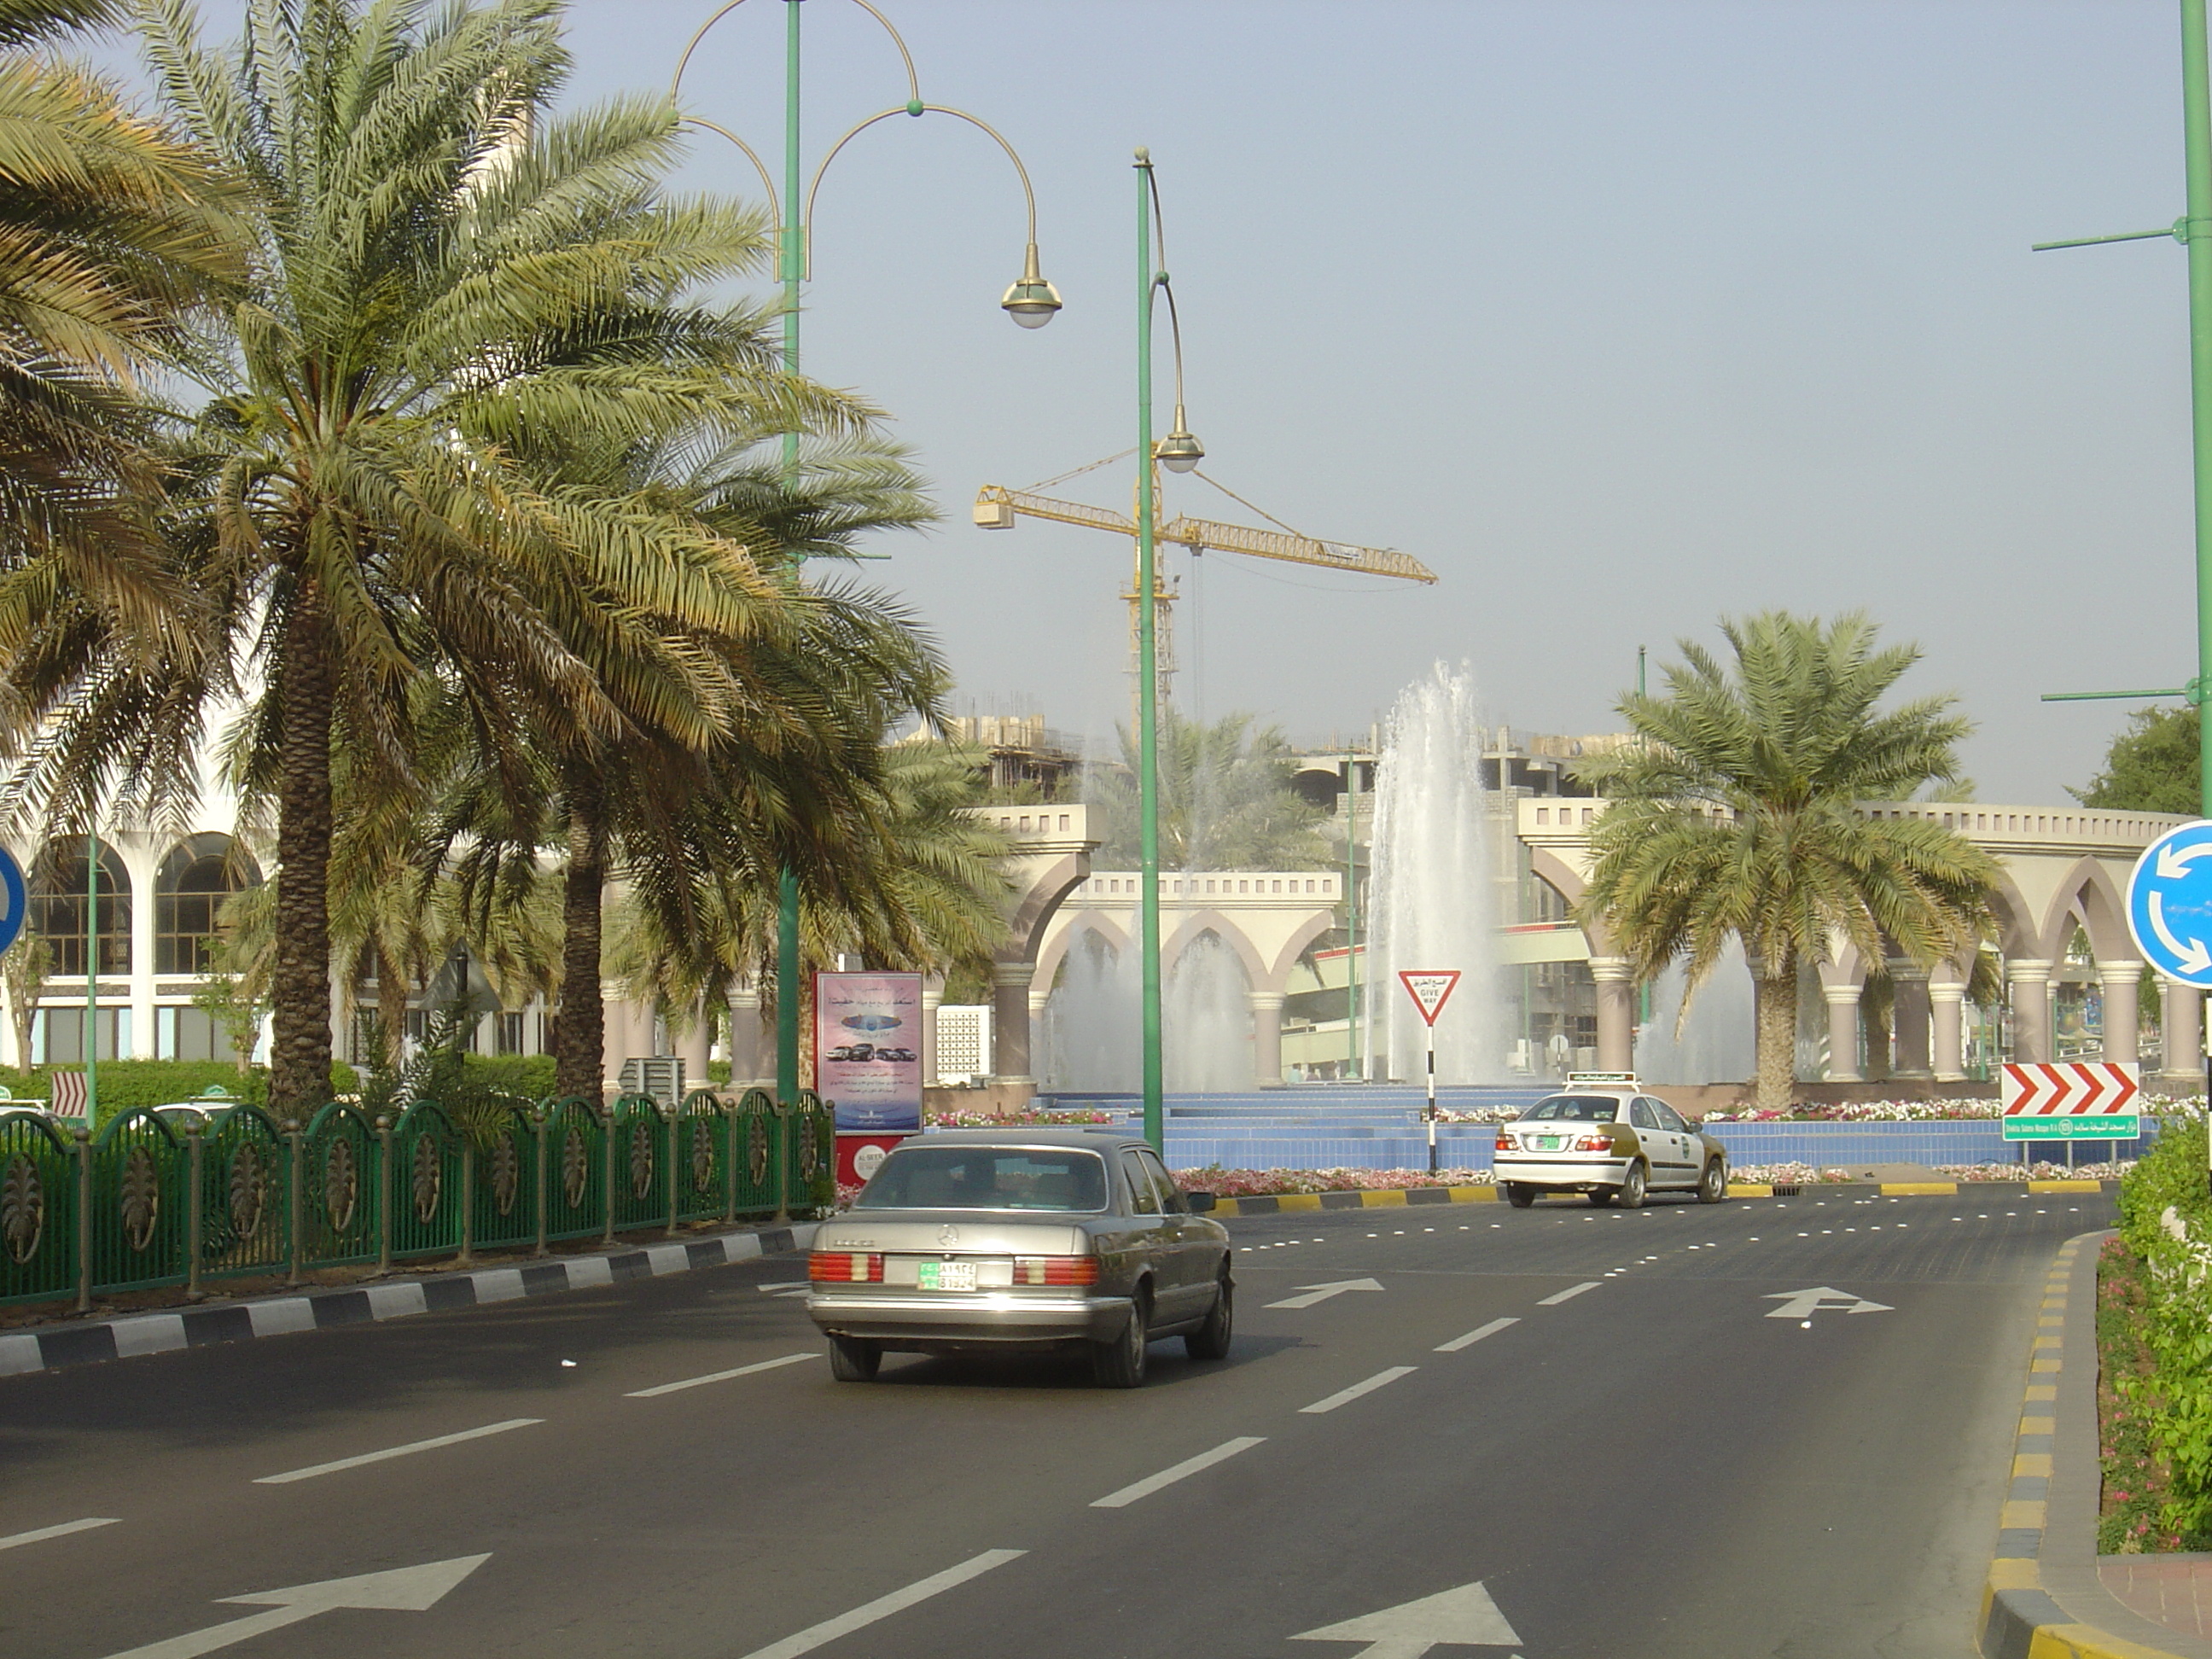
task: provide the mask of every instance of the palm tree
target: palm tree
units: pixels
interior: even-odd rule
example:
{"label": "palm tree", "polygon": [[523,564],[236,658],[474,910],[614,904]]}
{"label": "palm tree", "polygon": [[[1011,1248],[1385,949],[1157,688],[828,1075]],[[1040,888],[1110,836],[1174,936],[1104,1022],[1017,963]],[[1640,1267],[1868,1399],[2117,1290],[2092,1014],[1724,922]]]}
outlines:
{"label": "palm tree", "polygon": [[201,152],[129,109],[113,84],[52,56],[51,46],[72,32],[120,21],[125,0],[0,0],[0,647],[21,645],[33,611],[54,604],[60,590],[149,628],[170,613],[180,597],[154,557],[151,505],[160,483],[157,410],[141,395],[143,374],[179,343],[180,316],[243,273],[243,251],[232,212],[241,198]]}
{"label": "palm tree", "polygon": [[526,740],[551,720],[611,740],[643,709],[675,737],[697,744],[716,731],[730,677],[690,645],[695,635],[775,628],[784,586],[753,553],[657,502],[537,475],[517,457],[522,441],[556,431],[642,441],[678,428],[854,429],[868,416],[855,403],[779,374],[760,316],[685,296],[758,267],[768,245],[761,215],[714,201],[666,198],[659,185],[680,146],[677,115],[663,102],[617,101],[556,120],[547,112],[567,71],[556,0],[429,6],[426,0],[309,0],[249,8],[243,41],[228,54],[203,47],[185,0],[146,0],[145,38],[162,95],[181,126],[254,187],[253,261],[244,295],[197,338],[187,365],[207,393],[184,477],[191,500],[171,516],[171,568],[198,605],[190,636],[157,640],[72,615],[45,621],[10,665],[17,699],[43,732],[21,783],[32,793],[110,793],[155,811],[189,796],[208,711],[234,695],[247,703],[227,754],[249,802],[274,802],[277,855],[272,1103],[294,1110],[325,1093],[331,1054],[329,882],[334,752],[345,753],[362,789],[423,798],[415,719],[429,685],[494,749],[510,789],[533,777]]}
{"label": "palm tree", "polygon": [[[1169,708],[1159,722],[1158,826],[1162,866],[1184,870],[1325,868],[1332,860],[1317,828],[1326,815],[1297,795],[1291,787],[1294,758],[1279,728],[1256,725],[1251,714],[1233,714],[1204,726]],[[1088,800],[1103,810],[1102,845],[1094,860],[1103,867],[1134,866],[1139,857],[1139,774],[1135,742],[1123,731],[1120,766],[1089,768],[1085,785]]]}
{"label": "palm tree", "polygon": [[1785,1108],[1794,1075],[1798,966],[1822,963],[1845,940],[1870,963],[1899,955],[1925,967],[1946,959],[1971,963],[1992,925],[1988,898],[1999,873],[1993,861],[1954,831],[1928,820],[1865,817],[1856,802],[1899,799],[1958,776],[1955,745],[1970,729],[1947,696],[1927,697],[1885,711],[1876,707],[1920,656],[1914,646],[1876,648],[1875,625],[1856,612],[1828,624],[1771,611],[1720,624],[1735,657],[1732,674],[1698,644],[1681,641],[1684,661],[1666,669],[1666,696],[1626,695],[1617,706],[1641,742],[1578,767],[1578,776],[1612,801],[1592,832],[1593,869],[1577,914],[1584,926],[1606,932],[1640,980],[1685,959],[1689,1000],[1732,935],[1740,940],[1755,976],[1759,1105]]}

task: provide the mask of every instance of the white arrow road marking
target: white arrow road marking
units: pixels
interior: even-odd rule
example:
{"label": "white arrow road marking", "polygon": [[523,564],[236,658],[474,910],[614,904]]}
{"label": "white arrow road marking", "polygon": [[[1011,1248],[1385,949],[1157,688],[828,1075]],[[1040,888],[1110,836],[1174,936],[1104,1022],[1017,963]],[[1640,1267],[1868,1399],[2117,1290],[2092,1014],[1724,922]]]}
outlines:
{"label": "white arrow road marking", "polygon": [[1385,1287],[1371,1277],[1296,1288],[1308,1293],[1264,1304],[1270,1309],[1303,1309],[1312,1306],[1348,1291],[1382,1291]]}
{"label": "white arrow road marking", "polygon": [[2187,864],[2197,858],[2212,854],[2212,842],[2200,842],[2185,848],[2177,848],[2171,843],[2160,847],[2154,860],[2155,872],[2159,878],[2171,880],[2188,876]]}
{"label": "white arrow road marking", "polygon": [[744,1656],[743,1659],[793,1659],[969,1581],[1027,1553],[1021,1550],[998,1549],[985,1551],[957,1565]]}
{"label": "white arrow road marking", "polygon": [[477,1428],[256,1479],[253,1484],[286,1484],[470,1441],[541,1423],[544,1419],[525,1418],[501,1421]]}
{"label": "white arrow road marking", "polygon": [[1766,1317],[1805,1320],[1818,1310],[1843,1311],[1856,1314],[1894,1310],[1888,1306],[1862,1299],[1855,1294],[1827,1287],[1820,1287],[1794,1292],[1766,1293],[1765,1298],[1782,1301],[1784,1305],[1768,1312]]}
{"label": "white arrow road marking", "polygon": [[118,1522],[118,1517],[100,1518],[86,1518],[0,1537],[0,1551],[46,1540]]}
{"label": "white arrow road marking", "polygon": [[1264,1443],[1262,1437],[1239,1437],[1092,1502],[1091,1507],[1121,1509],[1155,1492]]}
{"label": "white arrow road marking", "polygon": [[2191,937],[2185,945],[2175,936],[2166,921],[2162,894],[2154,890],[2148,896],[2148,915],[2154,931],[2163,944],[2175,954],[2180,969],[2185,972],[2202,972],[2212,966],[2212,953],[2200,939]]}
{"label": "white arrow road marking", "polygon": [[787,1355],[777,1358],[629,1392],[625,1398],[653,1398],[697,1387],[763,1372],[820,1358],[817,1352],[810,1352]]}
{"label": "white arrow road marking", "polygon": [[1301,1414],[1318,1414],[1326,1413],[1413,1372],[1417,1367],[1402,1365],[1389,1368],[1366,1379],[1300,1409]]}
{"label": "white arrow road marking", "polygon": [[112,1656],[111,1659],[191,1659],[337,1608],[428,1611],[490,1557],[486,1553],[269,1591],[220,1598],[230,1603],[269,1605],[270,1610]]}
{"label": "white arrow road marking", "polygon": [[1292,1636],[1291,1640],[1368,1643],[1361,1653],[1348,1659],[1419,1659],[1436,1645],[1517,1646],[1521,1641],[1480,1581],[1393,1607]]}

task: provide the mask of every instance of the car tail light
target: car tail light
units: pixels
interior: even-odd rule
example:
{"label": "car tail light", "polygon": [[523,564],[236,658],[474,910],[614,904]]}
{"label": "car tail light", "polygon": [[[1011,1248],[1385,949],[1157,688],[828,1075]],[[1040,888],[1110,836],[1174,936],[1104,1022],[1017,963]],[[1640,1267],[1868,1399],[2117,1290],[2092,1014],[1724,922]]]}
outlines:
{"label": "car tail light", "polygon": [[1589,1152],[1610,1152],[1614,1149],[1611,1137],[1601,1135],[1583,1136],[1575,1142],[1576,1150]]}
{"label": "car tail light", "polygon": [[1509,1152],[1518,1150],[1516,1144],[1511,1137],[1500,1133],[1496,1138],[1493,1147],[1496,1152]]}
{"label": "car tail light", "polygon": [[878,1253],[815,1252],[810,1255],[809,1275],[811,1281],[841,1283],[881,1283],[884,1277],[884,1256]]}
{"label": "car tail light", "polygon": [[1093,1255],[1016,1257],[1013,1266],[1013,1281],[1018,1285],[1088,1285],[1098,1282],[1099,1261]]}

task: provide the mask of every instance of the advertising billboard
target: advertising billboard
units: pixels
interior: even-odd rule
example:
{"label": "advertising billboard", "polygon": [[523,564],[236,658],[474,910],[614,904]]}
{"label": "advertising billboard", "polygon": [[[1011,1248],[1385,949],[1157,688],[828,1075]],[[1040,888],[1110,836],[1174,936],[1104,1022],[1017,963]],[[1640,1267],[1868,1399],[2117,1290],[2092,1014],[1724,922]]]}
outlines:
{"label": "advertising billboard", "polygon": [[909,972],[824,972],[815,975],[816,1093],[836,1106],[836,1126],[840,1132],[919,1132],[922,1103],[922,975]]}

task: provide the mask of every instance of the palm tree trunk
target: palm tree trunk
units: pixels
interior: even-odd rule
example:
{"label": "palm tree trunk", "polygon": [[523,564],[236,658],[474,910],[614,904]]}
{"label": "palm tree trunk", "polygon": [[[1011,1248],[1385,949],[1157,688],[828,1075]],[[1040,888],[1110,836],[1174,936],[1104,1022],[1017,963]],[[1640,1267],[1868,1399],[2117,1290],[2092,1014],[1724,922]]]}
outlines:
{"label": "palm tree trunk", "polygon": [[563,890],[563,940],[559,1011],[554,1025],[557,1093],[599,1102],[602,1096],[605,1029],[601,986],[601,931],[606,849],[603,793],[598,778],[581,767],[572,769],[565,791],[568,814],[568,857]]}
{"label": "palm tree trunk", "polygon": [[1790,1105],[1795,1081],[1797,1005],[1797,976],[1795,953],[1784,952],[1779,957],[1761,962],[1754,977],[1757,1075],[1754,1097],[1760,1110],[1784,1110]]}
{"label": "palm tree trunk", "polygon": [[395,1070],[402,1064],[406,1018],[411,988],[402,962],[380,941],[374,947],[378,984],[378,1018],[383,1049],[382,1064]]}
{"label": "palm tree trunk", "polygon": [[282,729],[279,744],[278,857],[270,1087],[271,1114],[280,1121],[301,1117],[329,1097],[331,1059],[330,959],[327,878],[332,823],[331,751],[333,695],[327,623],[313,582],[303,585],[287,628],[279,675]]}

